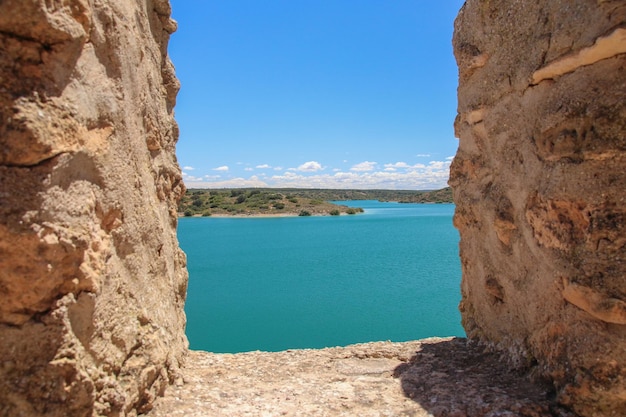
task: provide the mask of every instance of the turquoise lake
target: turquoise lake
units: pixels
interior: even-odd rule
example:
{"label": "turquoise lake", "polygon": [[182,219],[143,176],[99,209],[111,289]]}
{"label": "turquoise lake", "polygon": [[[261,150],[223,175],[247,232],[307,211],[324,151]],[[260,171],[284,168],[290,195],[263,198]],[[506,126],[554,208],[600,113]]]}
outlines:
{"label": "turquoise lake", "polygon": [[343,201],[339,204],[365,208],[365,214],[337,216],[262,218],[180,218],[177,237],[188,258],[189,283],[186,307],[189,348],[215,352],[276,351],[294,348],[318,348],[381,340],[403,341],[435,336],[464,336],[458,311],[461,272],[458,251],[459,234],[452,226],[453,204],[406,204],[371,201]]}

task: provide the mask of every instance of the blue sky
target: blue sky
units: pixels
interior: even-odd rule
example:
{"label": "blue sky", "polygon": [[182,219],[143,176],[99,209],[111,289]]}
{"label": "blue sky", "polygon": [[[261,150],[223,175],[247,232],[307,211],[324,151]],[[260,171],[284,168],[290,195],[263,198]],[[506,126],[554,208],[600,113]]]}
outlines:
{"label": "blue sky", "polygon": [[451,47],[453,20],[464,1],[458,0],[435,2],[416,0],[217,0],[205,1],[171,0],[174,18],[180,26],[170,39],[169,52],[182,85],[175,110],[180,129],[177,154],[187,188],[272,187],[386,189],[438,189],[446,186],[450,162],[457,148],[452,125],[456,114],[457,71]]}

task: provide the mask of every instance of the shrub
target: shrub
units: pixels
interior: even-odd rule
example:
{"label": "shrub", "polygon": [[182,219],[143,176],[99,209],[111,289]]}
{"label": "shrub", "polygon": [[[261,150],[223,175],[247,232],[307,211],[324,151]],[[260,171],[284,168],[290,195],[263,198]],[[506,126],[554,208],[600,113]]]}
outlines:
{"label": "shrub", "polygon": [[311,213],[309,211],[305,210],[301,210],[299,214],[299,216],[311,216]]}
{"label": "shrub", "polygon": [[353,208],[350,208],[345,212],[350,215],[356,214],[357,211]]}
{"label": "shrub", "polygon": [[340,215],[340,211],[337,209],[333,209],[335,210],[331,210],[330,213],[331,216],[338,216]]}
{"label": "shrub", "polygon": [[184,211],[184,216],[189,217],[193,215],[193,214],[192,210],[188,209]]}
{"label": "shrub", "polygon": [[211,212],[208,210],[206,210],[202,212],[202,216],[207,217],[211,216]]}
{"label": "shrub", "polygon": [[284,209],[285,205],[284,203],[278,202],[277,203],[273,203],[274,208],[279,210]]}

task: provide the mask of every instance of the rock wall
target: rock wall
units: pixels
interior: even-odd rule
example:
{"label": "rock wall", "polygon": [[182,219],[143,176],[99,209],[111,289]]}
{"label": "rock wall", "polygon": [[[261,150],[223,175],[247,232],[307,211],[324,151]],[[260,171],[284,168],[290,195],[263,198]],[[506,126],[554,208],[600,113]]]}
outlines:
{"label": "rock wall", "polygon": [[0,298],[0,415],[5,416],[115,416],[134,415],[149,408],[153,399],[174,379],[187,344],[184,332],[185,319],[183,310],[187,279],[184,254],[179,250],[175,233],[177,202],[184,190],[174,151],[178,133],[172,111],[179,85],[166,52],[169,35],[176,29],[167,0],[4,0],[0,4]]}
{"label": "rock wall", "polygon": [[551,1],[468,0],[455,21],[454,49],[459,68],[458,115],[454,125],[461,144],[452,166],[450,182],[457,207],[454,221],[461,234],[460,250],[463,270],[461,311],[467,335],[505,352],[519,366],[531,366],[533,374],[553,381],[559,402],[586,416],[626,416],[626,2],[585,0]]}

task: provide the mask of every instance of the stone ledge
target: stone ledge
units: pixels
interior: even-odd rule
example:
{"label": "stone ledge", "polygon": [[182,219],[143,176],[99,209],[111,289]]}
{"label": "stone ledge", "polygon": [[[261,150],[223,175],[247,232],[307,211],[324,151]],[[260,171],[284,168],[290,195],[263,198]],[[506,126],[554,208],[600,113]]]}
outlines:
{"label": "stone ledge", "polygon": [[460,338],[430,338],[424,340],[398,343],[376,342],[315,350],[289,350],[281,352],[251,352],[235,354],[217,354],[199,351],[189,351],[183,371],[183,380],[168,389],[164,398],[159,398],[148,417],[255,416],[417,416],[575,416],[556,405],[548,387],[530,383],[526,376],[507,366],[498,356]]}

